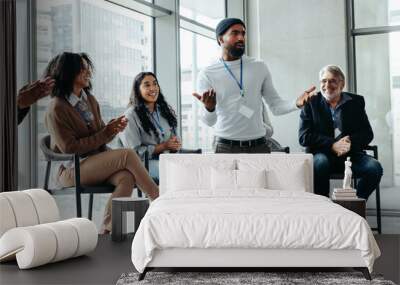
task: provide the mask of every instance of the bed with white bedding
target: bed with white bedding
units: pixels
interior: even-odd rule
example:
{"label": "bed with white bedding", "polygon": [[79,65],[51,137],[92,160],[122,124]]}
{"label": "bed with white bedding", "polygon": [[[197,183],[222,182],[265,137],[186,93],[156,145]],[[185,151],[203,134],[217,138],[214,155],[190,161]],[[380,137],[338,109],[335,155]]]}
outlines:
{"label": "bed with white bedding", "polygon": [[380,252],[367,222],[360,216],[332,202],[327,198],[311,193],[312,185],[312,157],[306,154],[290,155],[283,154],[261,155],[162,155],[160,163],[160,182],[161,196],[152,202],[135,235],[132,246],[132,261],[137,270],[145,274],[148,269],[156,267],[343,267],[368,268],[364,272],[368,277]]}

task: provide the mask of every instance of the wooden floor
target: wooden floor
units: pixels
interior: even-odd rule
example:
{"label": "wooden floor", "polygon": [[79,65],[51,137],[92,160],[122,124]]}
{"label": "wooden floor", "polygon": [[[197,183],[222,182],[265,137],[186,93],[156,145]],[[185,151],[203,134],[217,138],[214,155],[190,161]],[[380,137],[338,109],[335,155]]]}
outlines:
{"label": "wooden floor", "polygon": [[[15,262],[4,263],[0,265],[0,285],[19,284],[115,284],[122,273],[134,271],[130,256],[130,251],[132,236],[128,237],[125,241],[117,243],[111,241],[110,236],[100,236],[98,245],[95,251],[88,255],[28,270],[19,270]],[[383,255],[375,262],[374,272],[379,273],[384,275],[385,279],[391,280],[398,284],[400,283],[400,235],[377,235],[375,237]]]}

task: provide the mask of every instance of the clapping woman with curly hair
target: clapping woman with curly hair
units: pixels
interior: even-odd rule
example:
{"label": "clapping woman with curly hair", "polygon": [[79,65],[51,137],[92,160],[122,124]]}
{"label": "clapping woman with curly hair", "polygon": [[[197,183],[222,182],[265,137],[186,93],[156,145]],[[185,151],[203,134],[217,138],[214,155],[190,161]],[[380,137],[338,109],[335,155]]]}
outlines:
{"label": "clapping woman with curly hair", "polygon": [[[55,152],[64,153],[77,153],[81,155],[80,167],[82,185],[93,185],[105,182],[115,185],[115,189],[106,206],[101,233],[107,233],[111,231],[111,201],[112,197],[130,196],[136,183],[151,199],[155,199],[159,195],[158,187],[150,177],[136,153],[130,149],[107,150],[106,146],[118,133],[124,130],[127,124],[127,120],[124,116],[111,120],[108,124],[104,124],[100,113],[100,109],[97,101],[91,93],[91,75],[93,71],[93,64],[88,56],[83,53],[75,53],[63,52],[58,58],[51,75],[55,80],[55,85],[52,94],[52,99],[47,110],[45,122],[51,137],[51,147]],[[59,170],[59,182],[65,187],[74,186],[74,172],[73,165],[62,165]]]}

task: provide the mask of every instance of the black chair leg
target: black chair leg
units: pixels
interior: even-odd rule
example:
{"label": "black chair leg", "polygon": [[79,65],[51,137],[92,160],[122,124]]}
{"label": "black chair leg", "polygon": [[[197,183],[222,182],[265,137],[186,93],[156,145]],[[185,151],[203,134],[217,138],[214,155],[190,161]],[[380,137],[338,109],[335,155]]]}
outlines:
{"label": "black chair leg", "polygon": [[77,217],[82,217],[81,198],[81,194],[79,190],[77,188],[76,190],[76,203]]}
{"label": "black chair leg", "polygon": [[76,197],[76,201],[77,217],[82,217],[81,197],[80,178],[80,164],[79,155],[77,154],[74,155],[75,174],[75,185]]}
{"label": "black chair leg", "polygon": [[92,216],[93,202],[93,193],[90,193],[89,202],[88,212],[88,216],[89,220],[92,220]]}
{"label": "black chair leg", "polygon": [[377,224],[377,229],[379,234],[381,234],[381,211],[380,194],[380,186],[378,185],[376,189],[376,206]]}
{"label": "black chair leg", "polygon": [[46,166],[45,177],[44,187],[43,187],[47,192],[48,190],[48,184],[50,175],[51,165],[51,161],[48,161]]}

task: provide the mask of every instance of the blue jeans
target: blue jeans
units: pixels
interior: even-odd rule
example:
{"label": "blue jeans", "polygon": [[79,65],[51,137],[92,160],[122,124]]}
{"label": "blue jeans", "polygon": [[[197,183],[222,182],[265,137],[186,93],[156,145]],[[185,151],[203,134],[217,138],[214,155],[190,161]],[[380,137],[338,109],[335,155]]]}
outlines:
{"label": "blue jeans", "polygon": [[[362,152],[359,152],[351,155],[353,177],[357,178],[356,188],[357,190],[357,197],[367,199],[376,188],[379,184],[383,173],[382,165],[374,158]],[[344,173],[344,162],[347,157],[348,156],[338,157],[332,154],[316,153],[313,158],[314,162],[314,193],[329,197],[329,178],[331,173]]]}

